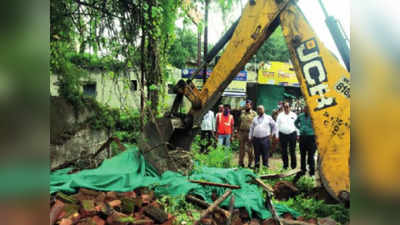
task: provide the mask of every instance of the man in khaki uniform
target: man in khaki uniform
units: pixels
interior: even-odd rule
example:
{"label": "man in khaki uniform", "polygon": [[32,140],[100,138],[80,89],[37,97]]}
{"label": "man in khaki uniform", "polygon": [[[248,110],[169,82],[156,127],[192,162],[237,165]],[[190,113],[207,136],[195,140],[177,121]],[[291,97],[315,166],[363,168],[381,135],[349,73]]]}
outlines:
{"label": "man in khaki uniform", "polygon": [[249,132],[251,124],[253,120],[257,115],[255,111],[250,108],[252,108],[252,104],[251,100],[246,100],[245,110],[242,110],[240,117],[239,132],[240,149],[239,158],[239,165],[240,167],[244,167],[244,159],[246,151],[248,154],[248,167],[251,167],[254,158],[253,149],[252,143],[249,140]]}

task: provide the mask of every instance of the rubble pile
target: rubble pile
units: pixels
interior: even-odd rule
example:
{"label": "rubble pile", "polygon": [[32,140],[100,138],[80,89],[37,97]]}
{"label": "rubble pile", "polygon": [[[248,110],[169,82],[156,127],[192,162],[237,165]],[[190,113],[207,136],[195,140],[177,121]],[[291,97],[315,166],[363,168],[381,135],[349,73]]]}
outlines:
{"label": "rubble pile", "polygon": [[158,224],[165,225],[172,225],[174,221],[175,217],[165,212],[155,198],[154,192],[144,188],[140,188],[130,192],[102,192],[81,188],[75,195],[66,195],[60,192],[53,196],[51,201],[50,224],[67,225],[103,225],[107,224],[114,225],[124,225],[133,224],[154,225]]}

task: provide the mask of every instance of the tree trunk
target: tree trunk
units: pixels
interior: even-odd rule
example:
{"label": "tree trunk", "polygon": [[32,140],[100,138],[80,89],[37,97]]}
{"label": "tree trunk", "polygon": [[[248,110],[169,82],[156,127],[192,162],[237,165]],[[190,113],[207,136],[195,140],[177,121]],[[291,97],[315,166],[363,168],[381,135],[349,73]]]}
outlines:
{"label": "tree trunk", "polygon": [[[151,109],[153,114],[157,116],[157,112],[159,101],[159,89],[161,85],[161,77],[160,58],[159,51],[157,43],[159,40],[152,35],[148,35],[148,46],[147,50],[148,54],[148,65],[146,73],[147,74],[148,98],[151,102]],[[148,14],[151,15],[152,7],[155,6],[155,1],[153,0],[148,1],[149,7]],[[148,25],[153,27],[153,18],[150,16],[150,19]],[[156,87],[151,89],[151,86]]]}
{"label": "tree trunk", "polygon": [[141,114],[140,127],[141,131],[145,130],[144,129],[144,120],[145,116],[144,112],[144,100],[145,102],[144,92],[145,70],[145,66],[144,62],[145,58],[145,36],[146,38],[144,26],[143,4],[143,0],[141,3],[141,29],[142,33],[141,44],[141,60],[140,69],[141,74],[140,91],[141,95],[140,100],[140,116]]}

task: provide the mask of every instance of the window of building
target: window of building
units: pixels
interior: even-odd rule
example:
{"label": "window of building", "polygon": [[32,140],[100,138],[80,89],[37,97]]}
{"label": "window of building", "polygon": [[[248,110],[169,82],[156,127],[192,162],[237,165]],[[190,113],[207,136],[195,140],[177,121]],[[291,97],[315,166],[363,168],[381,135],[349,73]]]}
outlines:
{"label": "window of building", "polygon": [[137,80],[131,80],[131,87],[130,85],[131,91],[137,91],[138,85]]}
{"label": "window of building", "polygon": [[83,89],[83,94],[87,96],[96,97],[96,83],[86,83],[88,84],[84,84]]}

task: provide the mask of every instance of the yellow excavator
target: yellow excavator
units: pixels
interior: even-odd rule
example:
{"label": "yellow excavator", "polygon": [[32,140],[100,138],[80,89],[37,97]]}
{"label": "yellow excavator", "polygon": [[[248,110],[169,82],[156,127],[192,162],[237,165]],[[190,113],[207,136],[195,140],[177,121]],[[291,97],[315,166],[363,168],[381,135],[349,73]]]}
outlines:
{"label": "yellow excavator", "polygon": [[[220,47],[227,43],[226,47],[202,89],[198,90],[191,81],[191,79],[179,81],[174,90],[177,95],[170,114],[162,118],[151,121],[146,125],[139,144],[145,158],[161,173],[167,170],[177,170],[168,160],[170,150],[180,149],[189,150],[194,137],[197,133],[199,124],[204,114],[214,106],[228,85],[280,24],[291,56],[291,60],[301,87],[301,91],[309,108],[315,133],[320,158],[318,167],[321,180],[326,190],[338,201],[348,201],[350,193],[350,74],[338,60],[324,45],[310,26],[300,9],[293,0],[251,0],[246,6],[240,18],[230,29],[230,34],[226,35],[224,43],[216,43]],[[177,109],[184,96],[193,104],[188,114],[177,113]]]}

